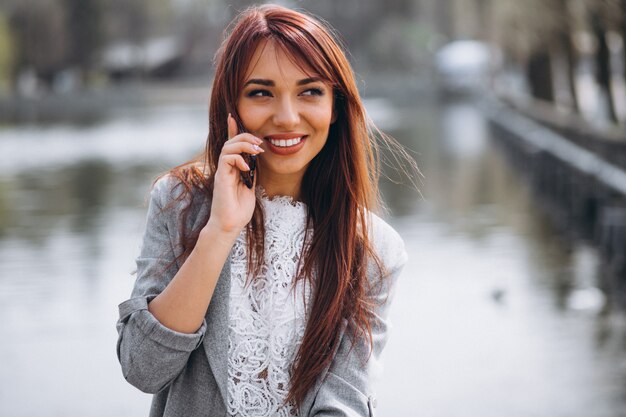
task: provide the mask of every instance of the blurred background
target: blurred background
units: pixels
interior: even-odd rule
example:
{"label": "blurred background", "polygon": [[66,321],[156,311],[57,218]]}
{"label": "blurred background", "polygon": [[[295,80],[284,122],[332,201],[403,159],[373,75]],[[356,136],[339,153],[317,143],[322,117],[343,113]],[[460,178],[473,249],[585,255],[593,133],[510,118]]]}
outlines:
{"label": "blurred background", "polygon": [[[408,147],[421,169],[418,193],[390,162],[381,185],[389,211],[387,217],[405,239],[410,259],[399,282],[391,314],[394,325],[384,357],[385,369],[377,384],[378,415],[446,417],[613,417],[626,416],[626,75],[626,0],[317,0],[279,2],[316,13],[337,28],[347,46],[369,114],[378,126]],[[130,295],[145,220],[146,200],[153,178],[202,150],[206,134],[213,57],[227,22],[250,2],[240,0],[2,0],[0,8],[0,416],[147,416],[150,398],[125,382],[115,356],[117,305]]]}

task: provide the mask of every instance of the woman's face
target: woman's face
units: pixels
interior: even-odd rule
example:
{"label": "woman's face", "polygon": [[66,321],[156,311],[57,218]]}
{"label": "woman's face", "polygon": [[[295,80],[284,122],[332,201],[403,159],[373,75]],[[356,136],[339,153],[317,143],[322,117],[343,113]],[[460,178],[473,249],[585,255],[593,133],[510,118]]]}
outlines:
{"label": "woman's face", "polygon": [[260,44],[253,57],[245,78],[244,86],[238,98],[237,111],[243,125],[248,132],[264,140],[262,148],[266,151],[259,156],[259,180],[263,186],[267,182],[292,182],[298,185],[308,165],[325,145],[333,118],[333,93],[332,88],[311,71],[304,72],[283,50],[269,40]]}

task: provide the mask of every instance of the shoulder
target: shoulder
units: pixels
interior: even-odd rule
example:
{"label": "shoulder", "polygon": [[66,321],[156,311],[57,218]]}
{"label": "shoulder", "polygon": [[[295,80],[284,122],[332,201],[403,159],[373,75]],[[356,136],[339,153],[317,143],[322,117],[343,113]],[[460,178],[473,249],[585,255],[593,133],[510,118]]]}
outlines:
{"label": "shoulder", "polygon": [[379,216],[370,212],[369,215],[369,234],[374,250],[387,271],[391,272],[403,266],[407,260],[407,254],[404,241],[395,229]]}
{"label": "shoulder", "polygon": [[181,177],[170,172],[158,178],[154,183],[150,191],[148,210],[148,217],[153,217],[159,219],[172,231],[182,229],[186,231],[193,231],[208,214],[210,203],[210,199],[206,190],[199,186],[181,179]]}
{"label": "shoulder", "polygon": [[[157,178],[150,191],[150,199],[163,209],[170,208],[180,208],[188,206],[190,203],[196,204],[207,197],[205,187],[204,176],[200,177],[200,171],[193,166],[183,168],[177,173],[170,171]],[[182,178],[185,178],[184,182]]]}
{"label": "shoulder", "polygon": [[181,191],[183,183],[179,178],[170,173],[160,176],[154,183],[150,191],[150,199],[155,202],[162,208],[172,201],[176,200],[182,195],[182,191]]}

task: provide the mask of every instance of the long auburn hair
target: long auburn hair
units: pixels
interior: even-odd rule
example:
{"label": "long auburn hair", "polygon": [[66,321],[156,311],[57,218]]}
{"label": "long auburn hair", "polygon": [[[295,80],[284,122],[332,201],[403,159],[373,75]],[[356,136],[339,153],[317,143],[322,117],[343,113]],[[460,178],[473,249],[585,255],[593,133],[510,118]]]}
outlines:
{"label": "long auburn hair", "polygon": [[[330,363],[339,343],[343,320],[347,321],[353,344],[358,340],[365,341],[371,349],[372,342],[370,318],[375,304],[366,296],[372,285],[380,285],[385,274],[384,267],[376,255],[369,236],[369,213],[378,211],[380,204],[378,185],[379,168],[376,139],[392,140],[376,129],[367,116],[360,98],[352,69],[332,29],[311,15],[274,5],[246,8],[227,29],[227,34],[216,56],[216,70],[211,93],[209,113],[209,130],[205,151],[196,158],[170,170],[169,174],[178,178],[184,190],[178,199],[212,196],[214,178],[223,144],[228,139],[227,116],[230,111],[238,121],[236,106],[254,51],[264,41],[271,41],[284,50],[297,64],[323,78],[333,89],[336,120],[330,127],[328,139],[324,147],[309,164],[302,180],[301,198],[308,208],[307,226],[313,233],[301,256],[297,280],[304,278],[313,290],[304,336],[291,369],[290,386],[286,401],[299,406],[321,373]],[[248,268],[253,278],[263,262],[264,228],[262,207],[257,203],[252,219],[246,228],[249,248]],[[182,258],[186,259],[195,246],[201,229],[211,216],[209,212],[198,230],[184,230],[191,203],[181,213]],[[377,269],[379,279],[370,282],[366,274],[367,264]]]}

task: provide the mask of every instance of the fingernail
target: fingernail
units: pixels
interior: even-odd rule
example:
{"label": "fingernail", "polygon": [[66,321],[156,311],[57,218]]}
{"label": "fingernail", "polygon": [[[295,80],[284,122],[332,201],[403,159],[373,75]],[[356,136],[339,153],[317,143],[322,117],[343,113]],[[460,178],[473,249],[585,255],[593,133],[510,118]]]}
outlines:
{"label": "fingernail", "polygon": [[250,170],[250,168],[248,164],[244,162],[244,164],[248,171]]}
{"label": "fingernail", "polygon": [[253,147],[255,151],[262,152],[264,151],[261,147],[255,144],[254,143]]}

